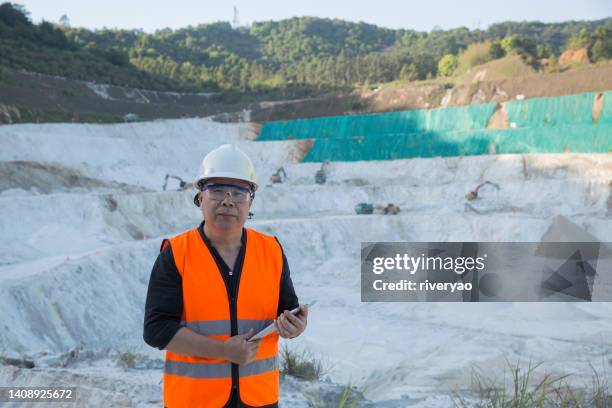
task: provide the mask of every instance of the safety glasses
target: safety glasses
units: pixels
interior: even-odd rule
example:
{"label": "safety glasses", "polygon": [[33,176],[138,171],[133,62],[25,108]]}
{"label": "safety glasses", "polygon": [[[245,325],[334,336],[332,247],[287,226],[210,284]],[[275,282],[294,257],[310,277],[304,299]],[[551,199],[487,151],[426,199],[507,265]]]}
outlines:
{"label": "safety glasses", "polygon": [[228,194],[229,194],[232,201],[236,203],[245,203],[255,195],[251,189],[229,184],[211,183],[201,186],[201,189],[208,198],[215,201],[223,201]]}

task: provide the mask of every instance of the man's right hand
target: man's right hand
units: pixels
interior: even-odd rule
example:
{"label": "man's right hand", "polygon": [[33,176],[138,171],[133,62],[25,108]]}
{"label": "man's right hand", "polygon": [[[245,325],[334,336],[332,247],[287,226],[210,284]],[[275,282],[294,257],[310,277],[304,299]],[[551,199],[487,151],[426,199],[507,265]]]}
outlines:
{"label": "man's right hand", "polygon": [[231,337],[223,342],[223,347],[224,353],[227,359],[236,364],[243,365],[253,360],[258,351],[261,339],[249,342],[247,339],[254,335],[254,329],[251,328],[247,333]]}

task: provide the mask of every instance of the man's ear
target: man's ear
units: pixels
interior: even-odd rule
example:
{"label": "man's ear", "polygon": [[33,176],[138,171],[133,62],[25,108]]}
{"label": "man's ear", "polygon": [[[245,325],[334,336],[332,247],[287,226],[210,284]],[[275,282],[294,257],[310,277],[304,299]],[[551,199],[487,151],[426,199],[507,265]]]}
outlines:
{"label": "man's ear", "polygon": [[252,206],[254,199],[254,194],[253,196],[249,203],[249,206],[248,219],[253,219],[251,218],[255,215],[249,210],[253,207]]}
{"label": "man's ear", "polygon": [[200,202],[201,196],[201,192],[199,192],[194,196],[194,200],[193,201],[195,206],[200,207],[201,205],[200,206],[201,200]]}

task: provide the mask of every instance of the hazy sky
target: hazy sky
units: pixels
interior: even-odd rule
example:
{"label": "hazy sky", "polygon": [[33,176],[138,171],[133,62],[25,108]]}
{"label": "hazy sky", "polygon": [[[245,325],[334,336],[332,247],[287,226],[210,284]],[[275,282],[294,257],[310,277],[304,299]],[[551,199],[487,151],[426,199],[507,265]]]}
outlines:
{"label": "hazy sky", "polygon": [[363,21],[385,27],[413,29],[428,32],[435,27],[450,28],[465,26],[472,28],[485,28],[495,22],[511,20],[515,21],[534,20],[553,22],[569,20],[591,20],[612,16],[612,0],[418,0],[380,0],[368,1],[302,0],[298,1],[278,0],[235,0],[231,1],[187,0],[164,1],[160,0],[139,1],[127,0],[106,0],[102,1],[74,0],[11,0],[15,3],[25,5],[35,23],[43,19],[56,23],[64,13],[68,16],[72,25],[90,28],[141,28],[148,32],[165,27],[176,28],[217,21],[231,21],[233,17],[233,6],[237,6],[240,25],[247,25],[255,21],[278,20],[295,16],[312,16],[336,18],[352,21]]}

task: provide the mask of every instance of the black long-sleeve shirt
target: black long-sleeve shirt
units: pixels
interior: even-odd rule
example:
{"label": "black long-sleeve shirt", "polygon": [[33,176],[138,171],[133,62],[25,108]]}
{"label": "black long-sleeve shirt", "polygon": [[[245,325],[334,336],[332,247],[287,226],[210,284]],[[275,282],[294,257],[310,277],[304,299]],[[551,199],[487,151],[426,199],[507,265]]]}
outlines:
{"label": "black long-sleeve shirt", "polygon": [[[176,267],[170,245],[167,245],[159,254],[152,270],[149,282],[145,308],[144,327],[143,338],[148,345],[160,349],[164,349],[181,327],[181,316],[183,308],[182,287],[182,279]],[[204,222],[202,222],[198,228],[200,235],[210,251],[220,271],[225,277],[229,277],[232,293],[236,293],[236,288],[244,259],[247,242],[247,231],[243,228],[241,240],[242,244],[233,271],[224,261],[205,235],[203,230]],[[277,316],[285,310],[290,310],[299,306],[293,285],[287,260],[282,250],[283,262]]]}

